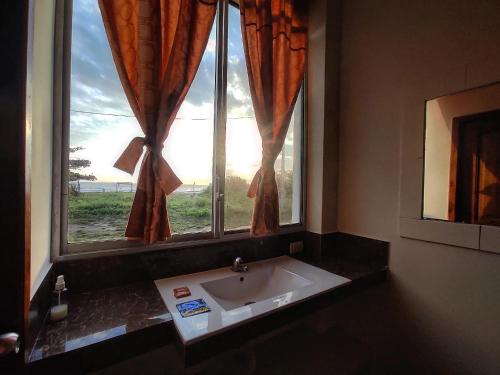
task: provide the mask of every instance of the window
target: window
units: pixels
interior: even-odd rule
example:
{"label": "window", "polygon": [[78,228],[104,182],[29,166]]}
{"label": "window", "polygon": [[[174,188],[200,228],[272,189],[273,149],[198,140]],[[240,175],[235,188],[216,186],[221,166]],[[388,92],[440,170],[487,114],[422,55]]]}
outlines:
{"label": "window", "polygon": [[[54,192],[55,204],[62,215],[54,219],[54,225],[59,231],[58,244],[62,254],[133,246],[123,238],[136,185],[139,166],[133,176],[114,168],[113,164],[132,138],[143,135],[127,100],[119,79],[105,32],[97,0],[58,1],[57,17],[66,21],[57,23],[56,42],[63,46],[57,69],[61,73],[54,87],[61,87],[60,110],[61,122],[59,131],[56,125],[55,150],[61,157],[61,170],[55,169],[55,179],[60,185]],[[252,106],[240,28],[240,15],[237,7],[222,0],[197,74],[179,111],[163,149],[163,155],[184,184],[167,198],[168,211],[173,237],[170,241],[193,239],[219,239],[232,233],[248,231],[254,202],[246,196],[249,184],[260,164],[261,154],[260,139]],[[280,225],[301,224],[302,202],[302,169],[303,93],[298,98],[283,149],[275,164],[280,202]]]}
{"label": "window", "polygon": [[[250,224],[253,207],[253,200],[247,198],[246,194],[251,180],[260,167],[261,155],[260,136],[258,131],[250,93],[240,26],[240,17],[239,10],[234,6],[230,6],[228,12],[228,36],[227,79],[226,155],[225,198],[224,216],[225,229],[229,231],[247,228]],[[302,95],[300,95],[289,128],[283,150],[276,161],[275,168],[280,201],[280,224],[300,223],[301,185],[301,167]]]}

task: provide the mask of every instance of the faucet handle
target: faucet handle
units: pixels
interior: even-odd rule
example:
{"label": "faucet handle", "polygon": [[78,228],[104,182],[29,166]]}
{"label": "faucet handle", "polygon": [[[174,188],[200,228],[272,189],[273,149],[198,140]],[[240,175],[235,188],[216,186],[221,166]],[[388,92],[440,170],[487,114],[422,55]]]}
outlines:
{"label": "faucet handle", "polygon": [[248,266],[244,265],[242,265],[243,261],[244,260],[240,257],[236,257],[233,262],[232,267],[231,265],[231,270],[235,272],[245,272],[248,270]]}

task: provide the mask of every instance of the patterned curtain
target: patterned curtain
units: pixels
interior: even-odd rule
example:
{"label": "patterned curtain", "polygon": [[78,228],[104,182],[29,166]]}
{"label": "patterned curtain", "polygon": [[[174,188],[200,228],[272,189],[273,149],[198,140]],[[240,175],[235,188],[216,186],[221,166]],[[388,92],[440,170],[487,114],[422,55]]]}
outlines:
{"label": "patterned curtain", "polygon": [[139,175],[138,183],[125,234],[128,239],[141,239],[147,244],[167,239],[171,234],[166,207],[166,197],[182,184],[162,155],[163,146],[173,122],[195,76],[206,46],[215,16],[217,0],[98,0],[107,35],[120,79],[130,105],[144,133],[144,137],[134,138],[117,161],[114,166],[133,175],[137,163],[146,148]]}
{"label": "patterned curtain", "polygon": [[251,183],[247,196],[255,198],[251,230],[253,234],[258,235],[277,231],[279,227],[279,214],[278,193],[274,169],[274,164],[283,146],[294,107],[303,80],[306,58],[307,36],[305,3],[291,0],[240,0],[241,26],[249,83],[256,119],[262,142],[262,164]]}

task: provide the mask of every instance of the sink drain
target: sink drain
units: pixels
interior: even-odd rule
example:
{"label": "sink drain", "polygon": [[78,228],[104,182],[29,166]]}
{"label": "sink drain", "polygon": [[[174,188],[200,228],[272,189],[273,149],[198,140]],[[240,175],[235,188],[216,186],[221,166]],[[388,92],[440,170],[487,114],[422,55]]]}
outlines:
{"label": "sink drain", "polygon": [[249,302],[245,302],[244,305],[245,306],[250,305],[256,303],[255,301],[247,301]]}

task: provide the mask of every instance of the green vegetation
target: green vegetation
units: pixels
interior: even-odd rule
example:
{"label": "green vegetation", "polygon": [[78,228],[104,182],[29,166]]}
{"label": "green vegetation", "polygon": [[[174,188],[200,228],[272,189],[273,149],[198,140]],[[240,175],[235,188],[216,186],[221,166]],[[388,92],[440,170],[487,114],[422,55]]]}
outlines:
{"label": "green vegetation", "polygon": [[[125,192],[91,192],[87,193],[81,193],[77,196],[69,195],[69,230],[68,237],[69,242],[76,242],[117,239],[123,237],[133,199],[135,193]],[[167,204],[170,223],[174,233],[181,233],[210,230],[211,220],[211,195],[208,187],[203,193],[196,194],[182,193],[175,193],[168,197]]]}
{"label": "green vegetation", "polygon": [[77,195],[69,194],[69,219],[68,242],[78,242],[115,239],[123,237],[133,199],[134,193],[124,192],[90,192]]}
{"label": "green vegetation", "polygon": [[247,195],[249,184],[242,178],[235,176],[227,176],[225,183],[225,229],[228,230],[250,226],[253,207],[253,199],[248,198]]}
{"label": "green vegetation", "polygon": [[167,204],[169,219],[173,233],[184,233],[204,231],[209,231],[211,224],[211,209],[212,205],[211,198],[211,185],[202,192],[197,194],[181,193],[172,193],[167,199]]}
{"label": "green vegetation", "polygon": [[[69,194],[69,223],[68,238],[69,242],[99,241],[123,238],[124,233],[133,199],[135,193],[125,192],[89,192],[76,195]],[[187,193],[174,193],[167,198],[167,205],[171,227],[174,233],[183,233],[209,231],[211,227],[211,214],[212,210],[211,191],[212,187],[210,184],[203,192],[195,194]],[[253,200],[246,196],[249,185],[246,181],[238,177],[228,177],[226,181],[225,212],[226,229],[234,229],[249,226],[253,207]],[[280,223],[286,223],[291,222],[291,204],[292,182],[291,173],[285,177],[285,192],[286,198],[280,213]],[[279,182],[277,191],[282,191]],[[282,180],[277,176],[278,182]]]}

